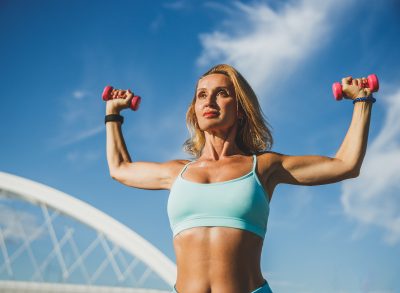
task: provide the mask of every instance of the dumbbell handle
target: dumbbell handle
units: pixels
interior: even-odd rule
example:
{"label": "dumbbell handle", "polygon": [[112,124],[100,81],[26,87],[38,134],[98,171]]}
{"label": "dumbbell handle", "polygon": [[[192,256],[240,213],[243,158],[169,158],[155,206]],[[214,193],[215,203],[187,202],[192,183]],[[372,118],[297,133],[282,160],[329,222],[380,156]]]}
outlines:
{"label": "dumbbell handle", "polygon": [[[108,86],[105,87],[102,94],[102,99],[105,101],[112,99],[111,94],[114,88],[113,87],[108,85]],[[139,96],[133,96],[132,101],[131,99],[130,109],[132,109],[134,111],[138,110],[141,101],[141,97]]]}
{"label": "dumbbell handle", "polygon": [[[379,90],[379,82],[376,74],[370,74],[368,77],[367,81],[363,82],[359,86],[363,88],[368,88],[372,91],[370,92],[375,92]],[[343,96],[342,84],[338,82],[334,82],[332,86],[333,95],[337,101],[342,100]]]}

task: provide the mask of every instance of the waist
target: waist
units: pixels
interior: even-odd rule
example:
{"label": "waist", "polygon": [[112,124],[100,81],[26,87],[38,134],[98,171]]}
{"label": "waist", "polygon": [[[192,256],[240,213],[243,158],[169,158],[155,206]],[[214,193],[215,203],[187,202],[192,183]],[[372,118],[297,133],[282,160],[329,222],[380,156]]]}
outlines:
{"label": "waist", "polygon": [[[196,276],[202,276],[207,280],[207,276],[210,277],[209,281],[217,281],[220,277],[227,276],[236,277],[239,275],[249,278],[256,276],[261,276],[261,270],[260,266],[263,241],[261,238],[252,233],[247,231],[222,227],[200,227],[184,231],[175,238],[173,242],[176,256],[178,275],[185,279]],[[213,275],[217,279],[211,279]]]}
{"label": "waist", "polygon": [[232,276],[227,275],[219,277],[214,275],[213,280],[204,278],[202,278],[198,275],[192,277],[188,277],[185,279],[181,279],[178,277],[175,283],[175,289],[177,293],[188,292],[205,292],[209,293],[214,292],[224,292],[241,293],[245,292],[248,293],[253,292],[263,286],[265,286],[266,280],[262,275],[256,277],[255,275],[251,276],[240,275]]}

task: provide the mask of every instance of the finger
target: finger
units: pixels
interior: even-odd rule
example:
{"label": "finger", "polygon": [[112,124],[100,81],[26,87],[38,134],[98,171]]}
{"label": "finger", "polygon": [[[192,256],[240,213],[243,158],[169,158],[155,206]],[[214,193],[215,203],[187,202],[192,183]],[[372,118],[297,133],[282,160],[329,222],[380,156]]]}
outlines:
{"label": "finger", "polygon": [[129,90],[125,90],[124,93],[124,99],[129,99],[131,94],[130,90],[128,89]]}
{"label": "finger", "polygon": [[128,89],[126,90],[124,90],[123,93],[125,97],[129,95],[129,93],[130,93],[132,92]]}
{"label": "finger", "polygon": [[347,76],[349,77],[342,78],[342,84],[351,84],[352,78],[351,76]]}
{"label": "finger", "polygon": [[356,78],[358,79],[353,79],[353,85],[355,85],[359,87],[361,87],[361,84],[362,82],[360,78]]}
{"label": "finger", "polygon": [[368,82],[367,78],[363,77],[362,79],[362,83],[363,87],[367,87],[368,83]]}
{"label": "finger", "polygon": [[371,94],[371,89],[367,87],[365,88],[364,89],[365,96],[370,96]]}
{"label": "finger", "polygon": [[126,99],[129,99],[133,97],[133,94],[130,90],[129,88],[126,92]]}
{"label": "finger", "polygon": [[119,90],[118,93],[118,97],[121,98],[125,98],[125,91],[123,90]]}

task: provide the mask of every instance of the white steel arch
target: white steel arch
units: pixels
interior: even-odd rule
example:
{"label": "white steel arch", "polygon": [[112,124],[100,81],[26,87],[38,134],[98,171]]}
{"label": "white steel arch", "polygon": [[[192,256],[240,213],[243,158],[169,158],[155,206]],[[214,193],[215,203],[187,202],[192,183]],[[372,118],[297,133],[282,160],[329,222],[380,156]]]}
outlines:
{"label": "white steel arch", "polygon": [[159,250],[139,235],[129,228],[103,212],[84,202],[65,193],[40,183],[14,175],[0,171],[0,190],[8,191],[24,200],[36,205],[45,205],[86,225],[97,231],[102,233],[116,244],[139,259],[155,272],[168,284],[172,287],[176,279],[176,265]]}

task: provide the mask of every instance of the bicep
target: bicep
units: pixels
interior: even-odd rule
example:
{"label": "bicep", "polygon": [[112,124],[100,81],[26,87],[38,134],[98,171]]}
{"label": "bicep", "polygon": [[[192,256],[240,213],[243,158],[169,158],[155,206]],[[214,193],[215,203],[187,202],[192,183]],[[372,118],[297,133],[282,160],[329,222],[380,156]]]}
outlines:
{"label": "bicep", "polygon": [[148,189],[152,190],[169,189],[179,169],[183,164],[181,160],[174,160],[162,163],[154,162],[135,162],[125,163],[111,173],[111,177],[119,182],[129,186],[141,189]]}
{"label": "bicep", "polygon": [[276,184],[282,183],[298,185],[320,185],[334,183],[347,179],[356,177],[358,175],[351,169],[340,159],[323,156],[314,155],[298,156],[282,155],[284,154],[275,153],[274,160],[274,170],[272,174]]}

